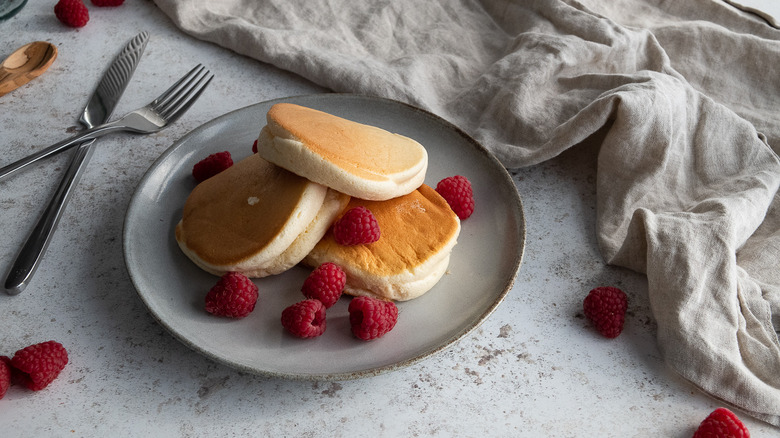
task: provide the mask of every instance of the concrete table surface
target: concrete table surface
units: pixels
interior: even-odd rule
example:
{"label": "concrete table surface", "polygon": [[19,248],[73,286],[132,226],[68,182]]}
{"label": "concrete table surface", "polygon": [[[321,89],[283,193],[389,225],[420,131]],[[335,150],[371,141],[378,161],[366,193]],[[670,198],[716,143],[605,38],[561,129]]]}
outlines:
{"label": "concrete table surface", "polygon": [[[90,22],[80,30],[63,27],[52,14],[55,1],[33,1],[8,21],[0,22],[0,58],[30,41],[51,41],[60,50],[57,60],[44,75],[0,99],[0,164],[5,164],[54,143],[76,130],[78,116],[101,73],[123,44],[142,30],[152,34],[145,54],[115,114],[121,114],[142,105],[199,61],[217,76],[203,98],[175,125],[150,136],[115,135],[100,141],[31,284],[17,297],[0,293],[0,355],[10,355],[27,345],[52,339],[64,344],[71,360],[57,380],[38,393],[13,385],[0,403],[0,433],[3,437],[206,436],[411,436],[690,437],[697,426],[718,404],[664,366],[655,342],[655,324],[648,304],[646,280],[642,275],[606,265],[599,254],[595,234],[595,164],[597,145],[582,145],[540,166],[510,170],[524,204],[527,233],[525,256],[512,291],[484,324],[438,355],[396,371],[369,378],[339,382],[289,381],[242,373],[200,355],[176,340],[153,319],[133,288],[123,261],[122,230],[127,205],[145,171],[167,147],[196,127],[222,114],[265,100],[294,95],[328,92],[303,78],[185,35],[150,0],[128,1],[119,8],[90,8]],[[0,181],[0,267],[3,277],[67,166],[71,154],[65,152]],[[626,327],[621,337],[610,341],[597,334],[582,315],[582,300],[590,289],[606,284],[624,289],[630,298]],[[738,413],[755,437],[776,436],[778,430]]]}

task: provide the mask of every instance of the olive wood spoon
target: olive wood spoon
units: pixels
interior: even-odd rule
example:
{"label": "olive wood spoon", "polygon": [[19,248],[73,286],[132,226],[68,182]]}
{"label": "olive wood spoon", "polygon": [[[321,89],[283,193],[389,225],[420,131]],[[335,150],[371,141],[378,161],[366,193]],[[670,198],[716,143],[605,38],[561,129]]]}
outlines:
{"label": "olive wood spoon", "polygon": [[25,84],[45,72],[53,62],[57,56],[57,48],[53,45],[47,42],[38,41],[30,43],[19,48],[6,58],[0,65],[0,97]]}

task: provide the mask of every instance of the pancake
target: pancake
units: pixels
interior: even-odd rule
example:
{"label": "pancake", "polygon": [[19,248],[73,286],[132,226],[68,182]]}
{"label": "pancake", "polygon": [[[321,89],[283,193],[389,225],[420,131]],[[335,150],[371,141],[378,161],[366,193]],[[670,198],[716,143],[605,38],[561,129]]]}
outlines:
{"label": "pancake", "polygon": [[309,108],[287,103],[280,103],[272,106],[267,115],[267,125],[262,129],[258,139],[258,153],[267,160],[296,174],[351,196],[369,200],[386,200],[410,193],[423,183],[427,169],[428,157],[425,148],[413,139],[372,126],[362,124]]}
{"label": "pancake", "polygon": [[455,245],[460,231],[460,221],[442,197],[430,187],[423,184],[420,188],[407,195],[385,201],[369,201],[352,198],[345,210],[362,205],[369,209],[376,218],[380,228],[381,236],[378,241],[369,244],[352,246],[341,246],[334,241],[332,230],[328,232],[306,257],[304,263],[313,267],[326,262],[333,262],[342,267],[347,277],[345,293],[356,296],[368,296],[403,301],[418,297],[431,289],[441,278],[448,268],[451,251]]}
{"label": "pancake", "polygon": [[175,236],[182,251],[199,267],[215,275],[233,271],[252,277],[263,277],[280,273],[299,263],[322,237],[346,205],[350,197],[303,178],[270,163],[255,154],[197,185],[184,204],[181,221],[176,225]]}

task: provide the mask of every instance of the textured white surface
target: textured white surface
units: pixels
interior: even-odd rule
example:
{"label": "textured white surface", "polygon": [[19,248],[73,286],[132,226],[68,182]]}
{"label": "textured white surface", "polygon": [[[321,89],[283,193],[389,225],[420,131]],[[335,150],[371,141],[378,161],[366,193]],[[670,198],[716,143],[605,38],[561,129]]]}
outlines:
{"label": "textured white surface", "polygon": [[[719,404],[669,371],[662,362],[654,342],[655,327],[647,304],[645,277],[603,265],[595,238],[595,147],[586,144],[542,165],[512,172],[524,204],[527,224],[527,243],[524,260],[513,291],[486,323],[444,353],[402,370],[363,380],[321,383],[269,379],[242,373],[204,358],[174,339],[150,316],[131,285],[123,262],[121,238],[125,209],[142,175],[163,150],[192,129],[231,110],[272,98],[325,91],[295,76],[184,35],[148,0],[129,1],[118,9],[90,7],[89,25],[77,30],[62,27],[52,13],[53,2],[31,2],[11,20],[0,23],[3,39],[0,56],[7,56],[14,48],[35,40],[51,41],[59,47],[59,58],[44,76],[0,99],[0,163],[9,162],[55,142],[76,129],[78,115],[104,67],[128,39],[144,29],[152,33],[150,42],[116,115],[144,104],[197,62],[206,64],[217,76],[207,93],[181,120],[160,133],[146,137],[119,135],[101,140],[32,283],[20,296],[0,295],[0,354],[8,355],[29,344],[56,338],[69,350],[70,363],[53,385],[36,394],[14,385],[0,402],[0,427],[3,436],[346,436],[366,435],[387,436],[554,436],[558,437],[633,436],[689,437],[702,419]],[[0,273],[5,272],[64,171],[68,159],[65,153],[0,182]],[[588,290],[601,284],[622,287],[631,298],[626,328],[619,338],[609,341],[596,334],[581,314],[581,301]],[[776,436],[778,430],[741,415],[754,437]]]}
{"label": "textured white surface", "polygon": [[729,3],[739,8],[749,12],[754,13],[763,18],[769,23],[775,27],[780,27],[780,3],[775,0],[725,0]]}

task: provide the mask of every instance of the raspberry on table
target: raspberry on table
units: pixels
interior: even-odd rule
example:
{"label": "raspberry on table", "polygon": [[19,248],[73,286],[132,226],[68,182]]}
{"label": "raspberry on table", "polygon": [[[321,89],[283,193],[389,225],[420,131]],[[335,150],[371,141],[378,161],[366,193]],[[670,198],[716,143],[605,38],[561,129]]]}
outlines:
{"label": "raspberry on table", "polygon": [[470,181],[465,177],[460,175],[456,175],[442,179],[437,185],[436,191],[445,199],[452,209],[461,220],[467,219],[473,213],[475,206],[472,187]]}
{"label": "raspberry on table", "polygon": [[233,161],[230,152],[226,151],[215,153],[210,155],[194,165],[192,171],[193,176],[197,182],[201,182],[219,173],[233,165]]}
{"label": "raspberry on table", "polygon": [[352,333],[358,338],[364,340],[372,340],[383,336],[394,328],[398,317],[398,309],[394,302],[370,297],[360,296],[352,299],[348,307],[349,316]]}
{"label": "raspberry on table", "polygon": [[623,328],[627,309],[627,295],[621,290],[614,287],[599,287],[590,291],[583,303],[584,314],[594,323],[599,333],[608,338],[615,338],[621,333]]}
{"label": "raspberry on table", "polygon": [[6,356],[0,356],[0,399],[2,399],[10,386],[11,380],[11,359]]}
{"label": "raspberry on table", "polygon": [[317,299],[327,308],[332,307],[338,300],[341,296],[346,284],[346,275],[340,267],[334,263],[330,262],[325,262],[312,271],[303,284],[302,289],[303,295],[308,298]]}
{"label": "raspberry on table", "polygon": [[112,7],[119,6],[123,4],[124,0],[92,0],[92,2],[95,6],[102,7]]}
{"label": "raspberry on table", "polygon": [[359,206],[350,209],[339,219],[333,224],[333,232],[335,241],[340,245],[349,246],[372,243],[376,241],[380,238],[380,229],[377,221],[373,214],[370,210],[363,206]]}
{"label": "raspberry on table", "polygon": [[24,386],[34,391],[42,390],[50,384],[60,373],[68,362],[68,356],[66,350],[59,342],[53,341],[47,341],[26,347],[16,352],[11,360],[11,365],[13,368],[14,376],[19,378]]}
{"label": "raspberry on table", "polygon": [[692,438],[749,438],[750,436],[748,429],[735,414],[726,408],[720,407],[713,411],[700,425],[694,434]]}
{"label": "raspberry on table", "polygon": [[205,309],[210,313],[218,316],[222,316],[234,318],[241,318],[245,317],[254,310],[258,297],[258,288],[249,278],[242,274],[237,272],[228,272],[222,276],[218,282],[210,289],[205,298]]}
{"label": "raspberry on table", "polygon": [[89,15],[88,10],[81,0],[59,0],[57,4],[54,7],[54,12],[59,21],[67,26],[77,28],[85,26],[89,20]]}
{"label": "raspberry on table", "polygon": [[301,338],[311,338],[320,336],[325,332],[326,326],[326,309],[324,304],[316,299],[306,299],[290,306],[284,309],[281,316],[281,320],[282,326],[288,330],[291,334]]}

